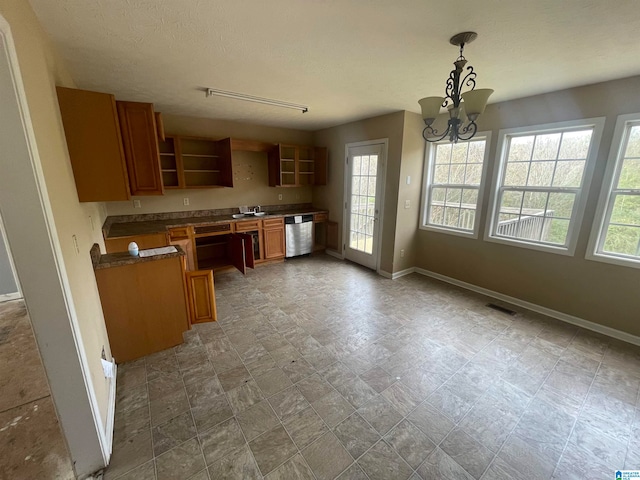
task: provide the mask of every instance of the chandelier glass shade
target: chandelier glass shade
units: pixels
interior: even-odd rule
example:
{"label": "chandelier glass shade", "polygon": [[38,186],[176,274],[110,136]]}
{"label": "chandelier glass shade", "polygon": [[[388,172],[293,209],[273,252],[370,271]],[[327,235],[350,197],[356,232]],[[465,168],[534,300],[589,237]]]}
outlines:
{"label": "chandelier glass shade", "polygon": [[[464,32],[451,37],[450,43],[460,47],[460,54],[454,63],[455,68],[451,71],[446,83],[445,97],[426,97],[418,101],[421,107],[422,116],[426,126],[423,132],[424,140],[431,142],[437,142],[448,136],[451,142],[455,143],[459,140],[469,140],[477,133],[476,121],[479,115],[483,113],[489,97],[494,91],[490,89],[476,89],[476,73],[471,65],[465,68],[467,61],[463,55],[464,45],[474,40],[478,35],[474,32]],[[439,113],[441,108],[447,108],[449,115],[446,130],[440,131],[434,128],[433,124]],[[466,92],[462,93],[462,88],[469,88]]]}

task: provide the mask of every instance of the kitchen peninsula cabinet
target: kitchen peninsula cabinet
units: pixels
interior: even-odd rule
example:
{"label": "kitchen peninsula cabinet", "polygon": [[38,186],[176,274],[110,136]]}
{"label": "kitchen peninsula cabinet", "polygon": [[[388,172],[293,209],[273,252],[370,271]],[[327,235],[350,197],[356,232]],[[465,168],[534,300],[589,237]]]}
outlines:
{"label": "kitchen peninsula cabinet", "polygon": [[293,187],[317,185],[327,185],[327,149],[323,147],[317,147],[277,144],[269,151],[268,156],[269,185],[279,187]]}
{"label": "kitchen peninsula cabinet", "polygon": [[185,289],[183,255],[179,253],[154,258],[140,259],[129,257],[127,253],[103,255],[95,271],[96,279],[112,353],[118,363],[128,361],[175,346],[183,342],[182,333],[190,328],[189,311]]}
{"label": "kitchen peninsula cabinet", "polygon": [[130,186],[132,195],[160,195],[164,193],[161,174],[157,124],[153,105],[149,103],[116,101],[116,103]]}

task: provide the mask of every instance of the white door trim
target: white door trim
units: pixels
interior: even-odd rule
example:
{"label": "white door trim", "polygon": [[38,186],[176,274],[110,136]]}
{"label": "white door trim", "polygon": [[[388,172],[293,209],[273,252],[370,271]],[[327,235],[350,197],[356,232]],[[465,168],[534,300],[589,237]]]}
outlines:
{"label": "white door trim", "polygon": [[4,154],[0,156],[0,203],[6,235],[48,379],[59,420],[78,478],[84,478],[108,464],[111,450],[111,438],[103,426],[82,340],[70,287],[60,247],[30,115],[16,51],[8,22],[0,14],[0,109],[4,113],[0,123],[0,141]]}
{"label": "white door trim", "polygon": [[345,256],[345,247],[348,240],[348,229],[346,225],[347,216],[348,194],[348,173],[349,175],[347,160],[349,156],[349,149],[353,147],[357,147],[373,145],[382,145],[383,153],[384,156],[379,180],[380,186],[379,228],[375,240],[378,246],[376,257],[375,271],[380,274],[380,262],[381,258],[384,221],[384,217],[386,178],[388,159],[388,138],[379,139],[355,142],[345,144],[344,180],[343,191],[342,222],[342,235],[343,243],[341,251],[343,259]]}

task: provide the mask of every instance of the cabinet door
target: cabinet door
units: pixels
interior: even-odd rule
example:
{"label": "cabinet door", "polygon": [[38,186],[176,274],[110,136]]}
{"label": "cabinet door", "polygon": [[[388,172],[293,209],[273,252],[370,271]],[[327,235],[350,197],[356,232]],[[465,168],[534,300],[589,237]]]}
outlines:
{"label": "cabinet door", "polygon": [[186,272],[188,296],[189,298],[191,323],[197,323],[217,320],[213,274],[213,270],[204,270],[200,271]]}
{"label": "cabinet door", "polygon": [[266,229],[263,231],[265,246],[264,245],[265,254],[265,258],[268,259],[283,257],[285,256],[285,244],[284,225],[283,227],[274,229]]}
{"label": "cabinet door", "polygon": [[246,273],[245,255],[244,239],[238,234],[229,234],[227,242],[227,249],[228,257],[232,265],[236,267],[240,272],[244,274]]}
{"label": "cabinet door", "polygon": [[191,272],[196,270],[196,264],[194,252],[193,242],[191,238],[183,238],[179,239],[169,240],[169,245],[176,245],[180,246],[186,255],[186,271]]}
{"label": "cabinet door", "polygon": [[163,191],[158,141],[153,105],[148,103],[130,102],[116,102],[129,178],[130,186],[132,195],[162,195]]}
{"label": "cabinet door", "polygon": [[255,260],[253,242],[253,236],[249,234],[243,233],[236,234],[243,239],[243,243],[245,262],[245,266],[251,268],[255,268]]}
{"label": "cabinet door", "polygon": [[216,152],[219,158],[218,158],[220,173],[219,185],[229,187],[233,187],[232,158],[231,138],[226,138],[215,142],[216,148]]}
{"label": "cabinet door", "polygon": [[56,87],[57,95],[79,201],[84,202],[118,201],[130,199],[129,182],[123,149],[114,95],[61,87]]}

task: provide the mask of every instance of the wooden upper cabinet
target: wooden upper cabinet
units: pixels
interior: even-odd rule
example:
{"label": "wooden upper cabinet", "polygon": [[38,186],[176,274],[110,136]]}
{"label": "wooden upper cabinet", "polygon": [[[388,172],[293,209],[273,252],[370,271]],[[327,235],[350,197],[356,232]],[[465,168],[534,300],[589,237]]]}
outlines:
{"label": "wooden upper cabinet", "polygon": [[160,159],[158,141],[158,133],[153,105],[148,103],[117,101],[117,109],[131,190],[131,195],[160,195],[164,193],[161,174]]}
{"label": "wooden upper cabinet", "polygon": [[129,183],[122,145],[115,98],[110,94],[101,93],[61,87],[57,87],[58,100],[78,195],[79,201],[84,202],[117,201],[130,199]]}
{"label": "wooden upper cabinet", "polygon": [[199,188],[233,187],[232,156],[232,142],[230,138],[215,140],[208,138],[166,135],[164,139],[160,138],[159,149],[162,181],[165,188],[169,189],[176,188],[186,189]]}
{"label": "wooden upper cabinet", "polygon": [[321,185],[327,185],[327,149],[323,147],[317,147],[279,144],[273,147],[268,154],[269,186],[290,187]]}

